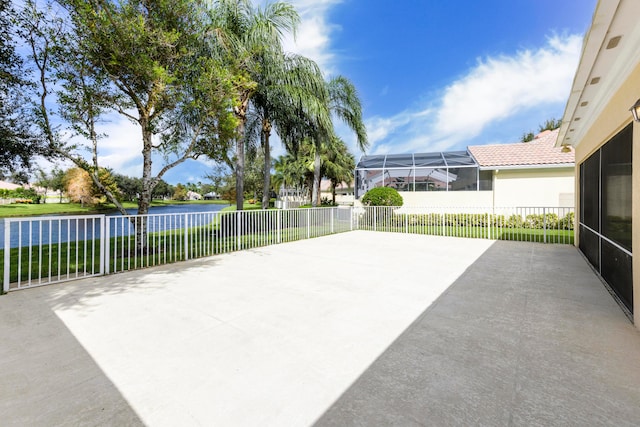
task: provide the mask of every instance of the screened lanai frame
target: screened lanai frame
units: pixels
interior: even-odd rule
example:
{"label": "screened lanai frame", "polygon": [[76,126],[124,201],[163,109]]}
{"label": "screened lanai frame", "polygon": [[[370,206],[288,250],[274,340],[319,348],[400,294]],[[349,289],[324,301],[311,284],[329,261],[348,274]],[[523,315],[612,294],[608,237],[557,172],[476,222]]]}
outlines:
{"label": "screened lanai frame", "polygon": [[357,199],[372,188],[383,186],[395,188],[399,191],[471,191],[492,190],[491,171],[481,171],[477,162],[468,151],[452,151],[445,152],[375,155],[363,156],[357,164],[355,172],[356,181],[355,194]]}

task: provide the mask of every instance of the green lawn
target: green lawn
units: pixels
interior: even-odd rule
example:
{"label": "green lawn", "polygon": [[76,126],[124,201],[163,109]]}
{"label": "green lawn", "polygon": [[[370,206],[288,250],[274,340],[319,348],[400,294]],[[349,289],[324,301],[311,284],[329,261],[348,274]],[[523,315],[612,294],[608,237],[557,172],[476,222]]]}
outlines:
{"label": "green lawn", "polygon": [[[189,259],[262,246],[320,236],[329,232],[326,225],[316,223],[306,224],[307,216],[292,218],[283,215],[279,220],[282,229],[277,232],[275,219],[248,216],[239,223],[235,215],[216,215],[210,224],[189,228],[187,242]],[[41,248],[13,248],[10,253],[11,261],[10,282],[16,283],[19,277],[23,283],[31,278],[44,277],[45,281],[79,277],[89,274],[97,274],[100,270],[100,239],[90,241],[46,245]],[[139,252],[137,236],[114,237],[109,240],[109,271],[116,272],[176,262],[186,258],[184,229],[146,233],[144,250]],[[573,230],[543,230],[519,227],[519,228],[472,226],[467,227],[397,224],[391,225],[377,224],[375,230],[380,231],[476,238],[571,244],[575,241]],[[334,220],[334,232],[348,231],[352,228],[349,220]],[[4,262],[4,251],[0,248],[0,280],[3,276]],[[239,236],[235,234],[236,226],[245,232]],[[360,223],[359,228],[373,230],[373,226],[367,227]]]}
{"label": "green lawn", "polygon": [[[260,203],[252,204],[245,201],[243,204],[243,210],[262,210],[261,205]],[[220,210],[224,212],[235,211],[237,210],[235,204],[226,207]]]}
{"label": "green lawn", "polygon": [[[68,243],[45,245],[41,248],[12,248],[10,254],[11,260],[10,283],[16,283],[19,275],[21,283],[41,277],[47,281],[78,277],[98,273],[100,269],[100,239],[90,241]],[[188,259],[269,245],[279,242],[288,242],[326,234],[326,227],[318,226],[285,227],[279,233],[271,228],[265,223],[257,228],[254,233],[246,233],[239,236],[225,236],[219,232],[219,222],[214,220],[212,224],[189,228],[188,243],[189,250]],[[142,252],[137,250],[137,236],[111,238],[109,242],[109,272],[117,272],[181,261],[185,259],[185,238],[183,229],[179,229],[146,234],[145,238],[146,244]],[[0,249],[0,283],[4,276],[4,250]],[[336,224],[335,231],[347,231],[349,226]]]}
{"label": "green lawn", "polygon": [[[570,244],[574,244],[574,234],[573,230],[547,230],[524,228],[502,228],[492,227],[489,234],[489,228],[481,226],[470,226],[466,227],[458,226],[416,226],[412,225],[406,226],[400,225],[394,226],[376,225],[375,231],[398,232],[407,232],[413,234],[440,235],[452,237],[487,238],[498,240],[503,240],[522,241]],[[373,226],[365,226],[361,224],[359,229],[374,230]]]}
{"label": "green lawn", "polygon": [[[90,207],[84,207],[76,203],[47,203],[45,204],[20,204],[0,205],[0,218],[5,217],[39,216],[43,215],[76,214],[100,214],[113,211],[115,210],[115,206],[111,204],[107,204]],[[191,204],[230,204],[225,200],[178,201],[170,200],[154,200],[151,206],[161,206]],[[123,206],[127,209],[137,208],[137,202],[123,202]]]}

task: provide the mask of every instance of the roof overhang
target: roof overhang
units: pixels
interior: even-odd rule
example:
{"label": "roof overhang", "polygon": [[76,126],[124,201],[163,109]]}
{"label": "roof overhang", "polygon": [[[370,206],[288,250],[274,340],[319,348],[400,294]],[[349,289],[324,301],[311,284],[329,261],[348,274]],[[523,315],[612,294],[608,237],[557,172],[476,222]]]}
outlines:
{"label": "roof overhang", "polygon": [[479,168],[481,171],[490,170],[518,170],[541,169],[575,168],[575,163],[557,163],[555,164],[544,164],[522,165],[515,165],[493,166],[482,166]]}
{"label": "roof overhang", "polygon": [[584,39],[582,53],[562,120],[556,146],[567,145],[577,146],[586,134],[594,120],[601,114],[608,101],[618,90],[640,61],[640,26],[637,21],[640,14],[640,0],[599,0],[594,13],[591,26]]}

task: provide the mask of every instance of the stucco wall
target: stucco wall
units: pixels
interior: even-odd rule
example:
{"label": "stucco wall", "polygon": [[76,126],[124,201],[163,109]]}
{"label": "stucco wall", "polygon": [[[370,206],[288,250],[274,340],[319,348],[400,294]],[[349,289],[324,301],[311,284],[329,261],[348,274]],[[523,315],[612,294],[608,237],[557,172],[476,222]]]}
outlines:
{"label": "stucco wall", "polygon": [[494,191],[461,191],[439,192],[401,192],[405,206],[440,207],[481,207],[485,208],[496,207],[574,207],[574,168],[548,168],[544,169],[512,170],[504,170],[494,171]]}
{"label": "stucco wall", "polygon": [[[640,63],[610,100],[596,119],[591,124],[588,130],[576,148],[576,200],[579,200],[579,164],[599,148],[632,121],[629,109],[640,96]],[[633,155],[632,219],[633,227],[632,244],[633,248],[640,248],[640,234],[637,230],[640,223],[640,150],[637,145],[640,140],[640,124],[634,122],[633,137],[634,144]],[[640,257],[633,256],[633,263],[634,324],[640,325]],[[579,232],[576,232],[576,246],[579,241]],[[577,209],[575,218],[579,218],[579,213]]]}
{"label": "stucco wall", "polygon": [[439,191],[431,191],[429,192],[400,192],[405,206],[449,208],[454,207],[492,207],[492,191],[451,191],[447,192]]}
{"label": "stucco wall", "polygon": [[499,170],[494,172],[495,207],[509,207],[513,206],[524,207],[573,207],[575,177],[573,168],[547,168],[543,169],[511,170]]}

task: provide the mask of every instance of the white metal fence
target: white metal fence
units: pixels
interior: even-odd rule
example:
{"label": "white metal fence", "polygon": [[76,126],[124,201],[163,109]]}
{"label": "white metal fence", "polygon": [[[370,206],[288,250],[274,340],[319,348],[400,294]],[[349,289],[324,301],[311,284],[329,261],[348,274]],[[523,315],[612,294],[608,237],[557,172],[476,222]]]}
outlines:
{"label": "white metal fence", "polygon": [[82,216],[68,216],[4,219],[3,280],[3,291],[43,285],[67,280],[104,274],[104,252],[103,225],[105,221],[104,215],[86,215]]}
{"label": "white metal fence", "polygon": [[493,239],[518,240],[551,243],[573,244],[573,208],[502,208],[498,209],[460,208],[335,207],[329,208],[166,214],[115,216],[94,215],[4,219],[4,246],[1,266],[4,292],[86,277],[119,272],[213,255],[354,230],[366,230]]}
{"label": "white metal fence", "polygon": [[167,214],[113,216],[100,215],[4,219],[4,246],[1,266],[4,292],[79,278],[125,271],[176,262],[184,260],[348,231],[352,229],[352,217],[350,208],[330,208]]}
{"label": "white metal fence", "polygon": [[548,243],[573,244],[574,208],[554,207],[472,208],[377,207],[355,208],[355,229],[367,230],[461,237],[525,241]]}

